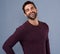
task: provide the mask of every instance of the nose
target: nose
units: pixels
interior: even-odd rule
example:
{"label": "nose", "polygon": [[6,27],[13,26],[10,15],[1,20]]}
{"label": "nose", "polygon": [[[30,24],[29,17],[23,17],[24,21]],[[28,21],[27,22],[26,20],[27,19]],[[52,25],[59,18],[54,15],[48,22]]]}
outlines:
{"label": "nose", "polygon": [[32,12],[31,8],[30,10],[30,14]]}

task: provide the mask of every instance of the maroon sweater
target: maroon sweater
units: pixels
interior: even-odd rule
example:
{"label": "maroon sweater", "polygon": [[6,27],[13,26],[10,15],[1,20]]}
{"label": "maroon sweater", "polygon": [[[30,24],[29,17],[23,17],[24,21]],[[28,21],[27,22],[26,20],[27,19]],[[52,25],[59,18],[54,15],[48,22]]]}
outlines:
{"label": "maroon sweater", "polygon": [[23,24],[24,25],[19,26],[16,30],[6,41],[3,46],[4,51],[5,49],[6,54],[15,54],[12,48],[18,41],[21,43],[24,53],[25,54],[50,54],[49,41],[48,37],[48,33],[49,29],[47,24],[39,21],[38,20],[39,24],[38,26],[35,26],[31,24],[27,21]]}

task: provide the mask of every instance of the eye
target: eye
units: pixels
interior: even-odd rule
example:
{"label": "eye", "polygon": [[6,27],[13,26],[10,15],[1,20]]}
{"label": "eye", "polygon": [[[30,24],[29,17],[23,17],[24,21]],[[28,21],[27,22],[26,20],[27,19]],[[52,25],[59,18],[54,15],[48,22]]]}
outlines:
{"label": "eye", "polygon": [[34,9],[34,7],[31,7],[31,9]]}
{"label": "eye", "polygon": [[26,9],[25,12],[28,12],[29,10],[30,9]]}

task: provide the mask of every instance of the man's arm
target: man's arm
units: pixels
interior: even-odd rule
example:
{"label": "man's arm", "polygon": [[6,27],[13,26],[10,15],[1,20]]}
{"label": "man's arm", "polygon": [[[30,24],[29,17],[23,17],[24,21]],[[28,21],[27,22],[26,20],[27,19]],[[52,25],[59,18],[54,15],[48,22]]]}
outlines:
{"label": "man's arm", "polygon": [[49,39],[48,34],[49,36],[49,26],[46,24],[47,31],[46,36],[47,34],[46,43],[46,54],[50,54],[50,48]]}
{"label": "man's arm", "polygon": [[49,38],[47,36],[46,45],[46,54],[50,54],[50,47],[49,42]]}
{"label": "man's arm", "polygon": [[12,48],[19,40],[20,37],[21,39],[20,35],[21,37],[21,31],[18,29],[16,29],[16,30],[5,42],[3,46],[4,51],[5,49],[6,54],[15,54]]}

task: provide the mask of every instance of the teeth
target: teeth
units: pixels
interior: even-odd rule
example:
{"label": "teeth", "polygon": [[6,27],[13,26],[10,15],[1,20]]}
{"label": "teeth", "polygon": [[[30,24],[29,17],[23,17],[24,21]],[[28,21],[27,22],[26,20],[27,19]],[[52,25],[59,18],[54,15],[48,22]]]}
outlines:
{"label": "teeth", "polygon": [[30,16],[34,16],[34,13],[31,13]]}

